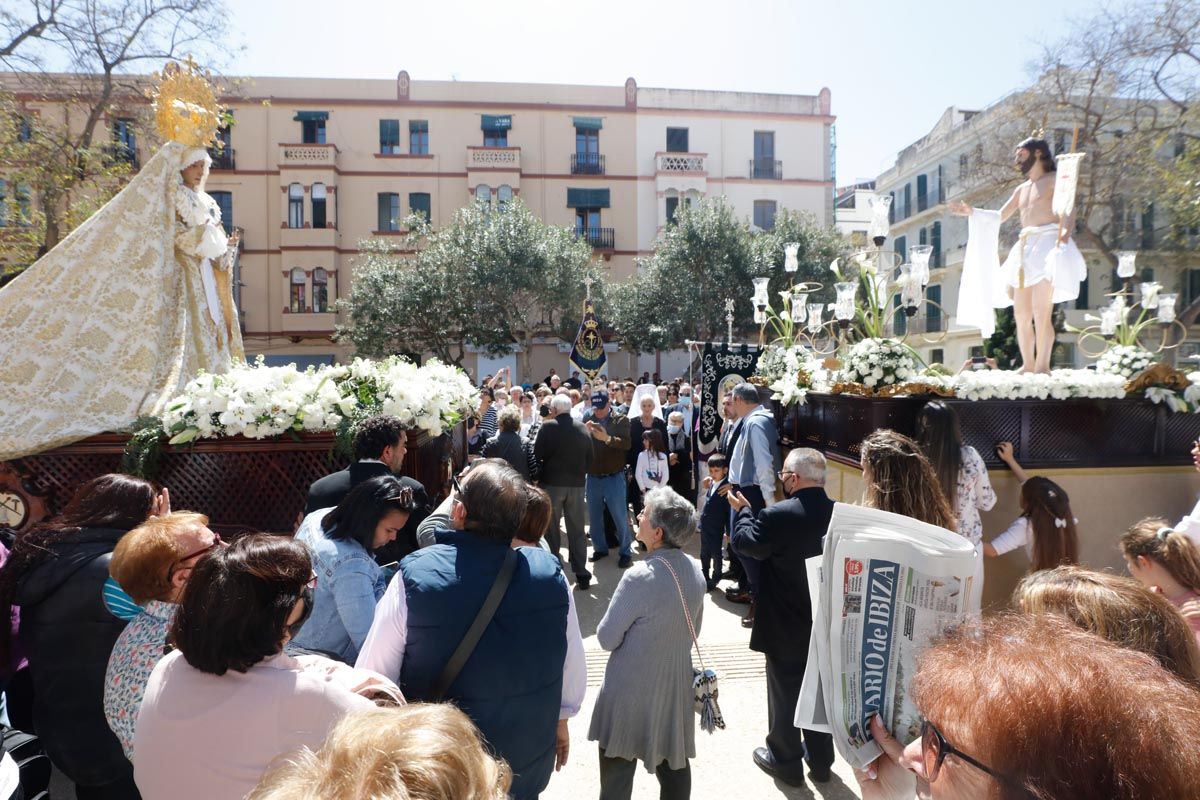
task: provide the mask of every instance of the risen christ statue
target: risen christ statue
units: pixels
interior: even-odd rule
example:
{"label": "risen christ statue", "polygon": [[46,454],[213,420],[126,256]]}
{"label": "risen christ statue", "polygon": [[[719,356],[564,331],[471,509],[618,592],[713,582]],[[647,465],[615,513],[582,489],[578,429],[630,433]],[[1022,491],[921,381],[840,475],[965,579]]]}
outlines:
{"label": "risen christ statue", "polygon": [[949,209],[952,214],[971,218],[971,237],[964,262],[961,292],[981,292],[991,281],[977,277],[978,270],[989,269],[987,259],[994,263],[1000,224],[1019,211],[1022,226],[1021,233],[1000,270],[1009,300],[999,299],[989,305],[998,307],[1013,304],[1022,365],[1018,371],[1049,373],[1054,334],[1052,318],[1053,304],[1077,298],[1080,283],[1086,276],[1086,263],[1071,236],[1073,217],[1056,214],[1053,210],[1056,167],[1049,145],[1041,138],[1030,138],[1021,142],[1014,151],[1014,166],[1027,177],[998,212],[972,208],[962,201],[951,203]]}

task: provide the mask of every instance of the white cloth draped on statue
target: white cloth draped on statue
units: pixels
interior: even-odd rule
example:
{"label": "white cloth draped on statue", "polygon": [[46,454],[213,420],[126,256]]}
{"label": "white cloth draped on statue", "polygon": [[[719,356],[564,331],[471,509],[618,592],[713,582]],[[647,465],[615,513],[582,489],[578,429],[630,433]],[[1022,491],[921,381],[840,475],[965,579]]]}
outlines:
{"label": "white cloth draped on statue", "polygon": [[[205,194],[181,188],[180,170],[197,160],[196,151],[169,141],[153,156],[123,190],[32,266],[0,291],[0,329],[5,340],[0,355],[0,461],[57,447],[99,433],[128,427],[140,414],[156,413],[200,370],[226,372],[233,358],[243,358],[239,328],[223,334],[222,308],[232,308],[227,254],[216,246],[224,241],[214,200]],[[199,224],[177,212],[180,191],[187,192],[206,214]]]}
{"label": "white cloth draped on statue", "polygon": [[998,258],[999,235],[1001,223],[999,211],[975,208],[969,218],[969,230],[956,311],[956,323],[963,327],[979,327],[983,339],[989,338],[995,331],[995,309],[1012,306],[1012,289],[1031,286],[1048,279],[1053,285],[1053,303],[1072,301],[1078,296],[1080,283],[1087,275],[1087,264],[1073,239],[1060,246],[1057,242],[1058,223],[1024,228],[1002,266]]}
{"label": "white cloth draped on statue", "polygon": [[1000,211],[973,209],[968,221],[968,240],[964,258],[956,312],[956,322],[959,326],[979,328],[984,339],[989,338],[995,331],[995,309],[1011,305],[1011,300],[1006,293],[998,256],[1000,223]]}

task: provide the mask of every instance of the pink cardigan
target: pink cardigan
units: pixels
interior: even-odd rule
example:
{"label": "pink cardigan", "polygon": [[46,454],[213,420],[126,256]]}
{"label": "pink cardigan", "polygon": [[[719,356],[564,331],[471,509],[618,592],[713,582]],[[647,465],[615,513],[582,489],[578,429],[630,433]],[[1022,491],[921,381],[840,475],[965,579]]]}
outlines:
{"label": "pink cardigan", "polygon": [[258,663],[245,673],[230,671],[220,677],[191,668],[178,650],[164,657],[151,673],[136,725],[133,759],[136,783],[144,800],[239,800],[255,787],[268,767],[276,758],[302,746],[318,749],[334,723],[347,711],[374,706],[371,701],[350,691],[343,682],[283,653]]}

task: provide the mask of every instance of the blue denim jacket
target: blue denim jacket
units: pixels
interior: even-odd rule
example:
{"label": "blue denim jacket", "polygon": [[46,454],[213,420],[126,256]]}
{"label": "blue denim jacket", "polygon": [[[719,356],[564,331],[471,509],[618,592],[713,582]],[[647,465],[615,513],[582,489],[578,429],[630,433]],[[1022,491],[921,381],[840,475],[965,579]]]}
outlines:
{"label": "blue denim jacket", "polygon": [[310,551],[317,581],[313,596],[314,607],[311,615],[293,641],[298,647],[325,652],[349,664],[354,664],[372,623],[377,602],[386,589],[386,578],[371,556],[357,541],[328,539],[321,527],[321,520],[333,509],[321,509],[306,516],[296,534],[296,539],[306,544]]}

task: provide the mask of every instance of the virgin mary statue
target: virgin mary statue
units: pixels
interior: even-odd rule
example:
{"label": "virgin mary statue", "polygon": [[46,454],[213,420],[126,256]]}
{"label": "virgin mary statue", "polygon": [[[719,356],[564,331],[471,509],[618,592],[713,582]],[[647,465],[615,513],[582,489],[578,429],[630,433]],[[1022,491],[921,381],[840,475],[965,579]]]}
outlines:
{"label": "virgin mary statue", "polygon": [[203,189],[211,161],[204,147],[213,140],[220,118],[213,87],[189,60],[185,66],[167,65],[155,96],[155,125],[166,142],[122,191],[0,292],[0,462],[49,449],[96,434],[129,426],[141,414],[156,414],[198,371],[226,372],[233,359],[245,359],[232,293],[232,245],[222,229],[218,204]]}

